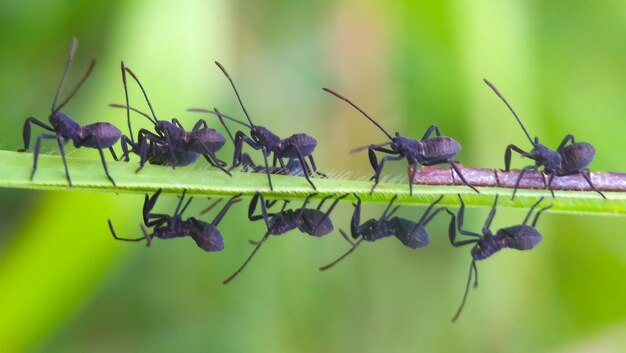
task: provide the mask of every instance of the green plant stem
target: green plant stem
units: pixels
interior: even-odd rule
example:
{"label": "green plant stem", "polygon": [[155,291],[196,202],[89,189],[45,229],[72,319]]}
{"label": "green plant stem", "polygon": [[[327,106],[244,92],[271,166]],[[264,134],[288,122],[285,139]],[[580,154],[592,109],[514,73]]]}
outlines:
{"label": "green plant stem", "polygon": [[[60,156],[41,155],[38,168],[33,180],[29,181],[33,160],[33,154],[5,151],[0,151],[0,187],[48,190],[81,191],[93,191],[117,193],[153,193],[161,187],[165,193],[180,194],[185,188],[190,195],[226,197],[241,193],[249,197],[259,190],[268,198],[281,198],[293,200],[302,200],[314,191],[303,177],[272,175],[274,190],[269,189],[267,178],[265,174],[234,172],[232,177],[212,168],[185,167],[177,168],[147,165],[141,172],[135,173],[137,163],[108,161],[109,169],[118,186],[113,186],[105,175],[100,161],[74,158],[67,158],[73,186],[68,186]],[[569,191],[557,191],[557,198],[551,198],[549,192],[542,190],[519,190],[515,201],[510,201],[511,189],[486,187],[479,189],[481,193],[477,194],[467,187],[443,185],[414,185],[411,197],[407,183],[381,183],[370,196],[372,182],[330,178],[314,178],[318,193],[315,198],[320,198],[333,194],[337,196],[347,193],[351,195],[343,200],[354,200],[352,194],[357,193],[365,203],[388,203],[394,195],[398,195],[396,203],[410,205],[429,205],[443,193],[444,197],[440,204],[444,206],[459,206],[459,201],[456,195],[461,194],[467,206],[478,206],[491,207],[495,194],[500,194],[499,207],[529,208],[541,195],[546,197],[545,204],[552,202],[554,206],[551,212],[582,213],[600,215],[626,215],[626,192],[607,192],[608,201],[603,199],[593,192]]]}

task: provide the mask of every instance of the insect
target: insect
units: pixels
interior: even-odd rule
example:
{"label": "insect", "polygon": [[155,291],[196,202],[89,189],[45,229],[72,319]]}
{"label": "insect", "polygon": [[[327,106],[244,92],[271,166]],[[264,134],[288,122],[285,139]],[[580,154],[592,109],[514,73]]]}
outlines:
{"label": "insect", "polygon": [[[347,194],[341,196],[333,201],[333,202],[326,212],[321,211],[321,208],[326,201],[335,195],[332,194],[321,200],[316,209],[305,208],[310,200],[315,194],[308,195],[300,209],[285,209],[288,202],[285,201],[280,211],[275,213],[267,213],[267,207],[271,207],[272,203],[266,203],[261,193],[257,192],[250,201],[248,212],[248,217],[250,221],[254,221],[263,220],[267,226],[267,230],[259,242],[254,242],[256,247],[245,261],[241,267],[222,283],[226,284],[233,280],[246,266],[270,235],[280,235],[297,228],[301,232],[308,234],[315,237],[320,237],[329,234],[333,229],[333,225],[329,216],[339,201],[347,196]],[[260,199],[261,215],[254,214]]]}
{"label": "insect", "polygon": [[[174,148],[174,159],[172,159],[171,151],[167,143],[146,139],[142,139],[142,135],[138,135],[140,141],[136,142],[127,136],[123,134],[122,139],[123,160],[128,162],[130,153],[140,156],[140,165],[136,171],[139,172],[144,166],[146,162],[155,165],[174,166],[186,166],[192,164],[202,155],[194,151],[176,148]],[[149,119],[151,119],[147,114],[132,107],[124,106],[115,104],[109,106],[127,108],[128,107],[128,111],[133,111]],[[209,156],[203,155],[210,164],[214,164]]]}
{"label": "insect", "polygon": [[[370,163],[375,173],[372,179],[374,179],[374,184],[371,190],[371,194],[378,184],[383,167],[385,162],[406,159],[410,166],[414,167],[418,164],[425,166],[429,166],[446,163],[450,164],[463,183],[478,193],[480,192],[476,188],[469,184],[456,164],[458,161],[452,159],[458,154],[461,149],[461,145],[455,140],[450,137],[445,136],[441,136],[437,125],[431,125],[427,130],[421,140],[416,140],[401,136],[399,132],[395,132],[395,137],[390,135],[382,126],[355,104],[351,101],[338,93],[328,88],[322,88],[327,92],[346,102],[359,111],[388,137],[390,141],[385,143],[374,145],[369,145],[368,150]],[[412,176],[409,180],[410,193],[412,196],[412,183],[417,169],[413,168]],[[379,152],[393,155],[382,157],[379,163],[375,152]],[[437,137],[430,137],[434,131]]]}
{"label": "insect", "polygon": [[[143,210],[143,224],[140,226],[145,236],[137,238],[128,238],[118,237],[110,219],[108,220],[109,228],[115,240],[136,242],[146,240],[148,247],[153,237],[164,239],[168,239],[189,236],[196,242],[197,246],[205,251],[210,252],[221,251],[224,247],[224,241],[222,235],[217,227],[231,206],[241,201],[241,194],[233,196],[216,216],[210,224],[192,217],[185,219],[182,218],[183,214],[193,199],[191,196],[183,206],[186,190],[182,193],[173,215],[151,213],[163,189],[160,189],[152,196],[145,195]],[[148,233],[145,227],[152,228],[152,233]]]}
{"label": "insect", "polygon": [[115,182],[109,173],[103,150],[108,148],[114,159],[118,159],[112,147],[119,140],[122,135],[121,131],[111,123],[99,122],[82,126],[60,110],[72,99],[90,75],[96,63],[95,57],[91,62],[86,72],[77,85],[63,102],[57,105],[58,100],[73,60],[77,46],[77,41],[75,37],[71,44],[69,56],[63,74],[56,91],[51,108],[51,114],[48,119],[51,126],[31,116],[26,119],[23,126],[23,133],[24,147],[18,151],[23,152],[29,149],[31,134],[31,123],[51,132],[53,134],[45,133],[41,134],[37,137],[34,148],[34,161],[30,179],[34,178],[37,167],[41,141],[45,139],[56,139],[64,166],[66,177],[70,186],[72,185],[65,155],[64,147],[71,139],[75,148],[84,147],[98,149],[105,173],[114,186]]}
{"label": "insect", "polygon": [[[498,195],[496,195],[494,202],[482,229],[482,234],[469,231],[462,229],[464,220],[464,211],[465,205],[459,194],[460,208],[456,216],[451,211],[445,210],[452,216],[449,227],[449,238],[450,242],[454,247],[458,247],[470,244],[474,244],[471,250],[472,261],[471,262],[466,286],[462,301],[452,321],[456,321],[460,315],[465,304],[473,274],[474,274],[474,287],[478,286],[478,277],[476,261],[483,260],[491,256],[504,248],[510,248],[520,250],[529,250],[533,248],[541,242],[542,236],[535,227],[542,212],[550,209],[553,205],[546,206],[537,211],[531,225],[527,224],[531,215],[537,206],[545,199],[541,198],[532,206],[521,224],[498,229],[495,235],[490,230],[491,223],[495,215],[498,199]],[[460,233],[467,236],[473,237],[473,239],[461,240],[456,240],[456,229]]]}
{"label": "insect", "polygon": [[[125,138],[125,142],[130,143],[134,151],[138,150],[140,158],[140,166],[139,171],[150,158],[162,164],[167,164],[175,168],[178,161],[177,156],[181,158],[183,165],[193,159],[193,154],[204,155],[209,163],[229,175],[231,174],[224,168],[225,162],[219,160],[215,154],[225,143],[225,137],[217,131],[208,127],[207,122],[201,119],[194,125],[191,131],[186,131],[180,122],[174,117],[171,122],[163,120],[158,120],[151,103],[143,86],[138,78],[130,68],[124,67],[122,62],[123,70],[123,81],[126,82],[125,73],[130,74],[140,88],[151,112],[152,117],[129,106],[128,101],[126,105],[110,104],[111,107],[132,110],[144,116],[154,124],[156,134],[144,128],[138,131],[138,144],[133,143],[131,134],[130,142]],[[165,159],[162,153],[166,147],[169,154],[169,160]],[[149,153],[150,145],[157,146],[152,148],[152,154]],[[124,84],[125,92],[127,97],[127,88]],[[130,127],[130,118],[128,118]]]}
{"label": "insect", "polygon": [[[219,62],[215,62],[230,82],[249,124],[220,113],[204,109],[187,109],[191,112],[200,112],[218,115],[233,121],[250,129],[250,136],[239,130],[235,135],[235,148],[232,166],[235,167],[241,164],[242,160],[242,152],[244,142],[254,149],[261,150],[264,160],[265,170],[271,190],[273,190],[270,168],[267,159],[270,154],[273,154],[273,168],[279,163],[281,167],[284,167],[283,159],[297,159],[302,167],[302,170],[307,181],[316,190],[314,183],[311,181],[309,170],[311,170],[320,176],[325,177],[324,173],[318,172],[312,154],[317,144],[317,140],[311,136],[303,133],[294,134],[287,138],[282,139],[263,126],[254,125],[247,111],[244,106],[234,82],[226,70]],[[310,163],[310,168],[305,160],[307,156]]]}
{"label": "insect", "polygon": [[360,222],[361,206],[361,199],[356,193],[355,196],[357,200],[351,222],[351,235],[353,239],[361,237],[356,243],[352,243],[342,229],[339,230],[346,240],[352,244],[352,248],[330,264],[320,267],[321,271],[329,269],[345,258],[350,254],[364,241],[372,242],[390,236],[394,236],[400,240],[404,245],[412,249],[416,249],[426,247],[429,243],[429,236],[425,227],[438,213],[445,209],[441,207],[432,212],[433,207],[437,205],[443,197],[443,195],[433,202],[426,210],[417,223],[407,219],[392,216],[401,206],[395,206],[392,210],[392,206],[396,199],[397,195],[393,197],[379,219],[370,219],[361,224]]}
{"label": "insect", "polygon": [[[525,172],[530,171],[536,171],[543,166],[543,172],[544,184],[550,191],[553,198],[554,192],[551,185],[555,176],[563,176],[577,174],[582,175],[593,190],[600,194],[605,199],[605,195],[595,187],[590,178],[588,166],[593,160],[595,153],[595,149],[591,144],[584,142],[575,142],[573,134],[569,134],[565,137],[555,151],[548,148],[544,145],[539,143],[539,138],[535,137],[533,140],[513,108],[495,86],[489,81],[485,79],[483,80],[498,96],[506,105],[513,114],[532,145],[533,149],[529,152],[525,151],[513,144],[508,145],[505,151],[505,171],[510,171],[511,151],[515,151],[524,157],[529,158],[535,161],[535,165],[527,166],[522,169],[516,181],[512,197],[513,200],[520,182]],[[545,174],[549,174],[549,179],[546,183]]]}
{"label": "insect", "polygon": [[[283,167],[279,167],[273,166],[269,168],[271,174],[297,176],[304,176],[304,172],[298,159],[290,158]],[[241,165],[244,172],[250,171],[254,173],[265,173],[265,166],[257,165],[248,153],[242,153],[240,160]],[[235,140],[225,123],[224,119],[218,109],[214,107],[214,110],[218,115],[219,120],[234,144]],[[232,167],[228,170],[231,170],[236,167]],[[312,172],[308,169],[309,174]]]}

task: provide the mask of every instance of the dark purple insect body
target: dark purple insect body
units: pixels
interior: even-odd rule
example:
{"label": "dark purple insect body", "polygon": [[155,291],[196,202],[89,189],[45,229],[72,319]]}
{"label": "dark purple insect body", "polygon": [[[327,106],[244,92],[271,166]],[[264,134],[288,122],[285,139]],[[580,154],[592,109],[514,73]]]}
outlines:
{"label": "dark purple insect body", "polygon": [[[125,150],[125,161],[129,160],[127,153],[131,152],[140,156],[140,165],[137,172],[143,168],[146,162],[158,165],[167,165],[172,167],[189,165],[197,160],[199,156],[204,156],[208,163],[230,175],[224,167],[226,164],[217,157],[215,153],[221,149],[226,141],[223,135],[214,129],[208,127],[207,122],[201,119],[196,123],[191,131],[186,131],[178,119],[174,118],[170,121],[158,120],[151,103],[143,86],[135,74],[121,62],[121,68],[126,98],[126,105],[110,104],[111,107],[127,109],[127,115],[130,137],[124,136],[122,146]],[[126,78],[126,73],[130,74],[140,88],[149,107],[151,116],[129,106]],[[133,141],[130,114],[131,110],[141,115],[154,124],[155,132],[144,129],[139,130],[137,142]],[[130,145],[130,150],[125,146]]]}
{"label": "dark purple insect body", "polygon": [[[575,142],[574,136],[569,134],[565,137],[555,151],[539,143],[539,137],[532,139],[513,108],[495,86],[489,81],[485,79],[485,83],[491,88],[506,105],[513,114],[523,130],[533,147],[531,151],[527,152],[512,144],[508,145],[505,151],[505,171],[510,171],[511,153],[514,151],[524,157],[531,159],[535,161],[534,165],[524,167],[521,171],[515,185],[512,197],[514,200],[516,191],[520,183],[525,172],[530,171],[537,171],[543,166],[544,186],[550,190],[552,197],[554,197],[554,192],[551,186],[555,176],[563,176],[575,174],[579,174],[583,176],[592,189],[606,199],[605,195],[595,187],[591,180],[588,167],[593,160],[595,155],[595,149],[591,144],[584,142]],[[549,181],[545,180],[545,174],[549,175]]]}
{"label": "dark purple insect body", "polygon": [[[271,174],[279,175],[300,176],[304,176],[305,174],[301,164],[297,158],[289,158],[286,163],[283,163],[283,166],[273,166],[269,168]],[[242,153],[240,156],[239,161],[243,171],[246,172],[250,171],[254,173],[265,173],[266,169],[265,166],[257,165],[248,153]],[[219,120],[229,136],[234,145],[235,143],[235,139],[226,125],[222,116],[218,115]],[[219,113],[219,111],[214,107],[215,112]],[[310,174],[312,170],[308,169],[307,172]]]}
{"label": "dark purple insect body", "polygon": [[[469,231],[463,229],[464,215],[464,211],[465,205],[460,195],[458,195],[461,205],[457,215],[446,209],[451,217],[449,228],[449,239],[451,244],[456,247],[473,244],[471,251],[472,260],[470,266],[468,278],[464,295],[461,304],[452,320],[456,321],[460,315],[465,304],[471,281],[473,274],[475,278],[474,287],[478,286],[476,261],[483,260],[505,248],[510,248],[520,250],[529,250],[533,248],[541,242],[542,237],[535,227],[541,213],[551,208],[552,205],[542,208],[536,212],[534,219],[530,225],[527,224],[535,208],[545,199],[541,198],[532,206],[521,224],[499,229],[494,236],[490,229],[491,223],[495,215],[498,198],[497,194],[493,205],[482,229],[482,234]],[[474,239],[462,240],[456,240],[456,231],[462,234],[473,238]]]}
{"label": "dark purple insect body", "polygon": [[[390,141],[385,143],[374,145],[374,144],[367,146],[370,163],[375,173],[373,177],[374,184],[370,192],[373,192],[379,182],[385,161],[397,161],[405,159],[412,168],[412,174],[409,179],[410,194],[412,195],[412,181],[417,170],[416,165],[429,166],[441,164],[449,164],[465,185],[471,188],[478,193],[480,192],[476,188],[469,184],[455,163],[459,162],[453,159],[461,151],[461,145],[455,140],[446,136],[441,136],[439,129],[437,125],[431,125],[420,141],[402,136],[397,131],[394,137],[386,131],[381,125],[374,120],[364,111],[351,101],[338,93],[328,88],[324,88],[325,91],[348,103],[360,112],[386,135]],[[383,156],[379,162],[375,152],[390,154],[390,156]],[[359,148],[352,151],[354,152],[359,151],[364,148]],[[434,131],[436,137],[430,137]]]}
{"label": "dark purple insect body", "polygon": [[[187,111],[208,113],[233,121],[250,129],[250,137],[241,131],[237,131],[234,138],[235,149],[231,169],[236,167],[242,164],[243,148],[244,143],[256,150],[261,150],[264,160],[265,172],[268,178],[268,182],[271,190],[273,190],[271,178],[271,170],[267,159],[271,154],[273,158],[272,168],[281,167],[285,167],[285,158],[289,161],[296,161],[300,164],[302,173],[309,184],[316,190],[315,186],[310,177],[312,171],[322,177],[326,177],[326,175],[318,171],[312,155],[317,145],[317,140],[313,137],[309,135],[301,133],[295,134],[287,138],[282,139],[267,128],[253,123],[241,99],[234,82],[226,70],[220,63],[216,62],[216,64],[228,79],[233,89],[247,119],[248,123],[239,120],[220,113],[216,110],[214,111],[203,109],[189,109]],[[309,163],[304,159],[308,157]]]}
{"label": "dark purple insect body", "polygon": [[[183,207],[186,191],[182,194],[173,215],[157,214],[151,212],[155,205],[163,189],[159,189],[152,197],[145,195],[143,210],[143,225],[140,226],[145,236],[137,238],[126,238],[118,237],[115,232],[110,218],[108,222],[111,233],[116,240],[127,241],[139,241],[146,240],[148,247],[153,237],[161,239],[168,239],[184,237],[191,237],[202,250],[209,252],[214,252],[223,250],[224,246],[224,241],[222,235],[217,227],[231,206],[241,200],[241,194],[236,195],[230,199],[222,209],[216,216],[211,223],[208,223],[193,217],[183,219],[183,214],[191,202],[193,198],[189,198]],[[145,227],[152,228],[152,233],[148,233]]]}
{"label": "dark purple insect body", "polygon": [[[339,201],[347,196],[347,193],[334,200],[330,207],[325,212],[321,210],[324,203],[335,195],[332,194],[321,200],[315,209],[307,208],[306,207],[310,200],[315,194],[308,195],[301,208],[295,209],[285,209],[288,201],[284,201],[280,211],[273,213],[268,213],[268,208],[273,206],[276,202],[266,202],[261,193],[257,192],[250,201],[248,212],[248,217],[250,221],[255,221],[262,220],[266,223],[267,231],[259,242],[252,242],[257,245],[255,248],[239,269],[223,282],[225,285],[236,277],[246,266],[270,235],[280,235],[297,228],[301,232],[316,237],[320,237],[328,234],[332,232],[334,228],[330,216]],[[255,210],[260,203],[261,214],[255,214]]]}
{"label": "dark purple insect body", "polygon": [[379,219],[370,219],[361,224],[360,222],[361,212],[361,198],[356,194],[354,194],[357,200],[351,221],[351,235],[353,239],[361,238],[356,243],[352,243],[342,229],[339,230],[344,237],[352,246],[347,252],[331,263],[321,267],[320,270],[326,270],[332,267],[342,260],[355,250],[363,241],[372,242],[391,236],[395,236],[399,240],[406,246],[412,249],[416,249],[425,247],[429,245],[429,235],[425,227],[440,211],[445,209],[439,206],[433,213],[433,208],[441,201],[443,195],[433,202],[426,210],[418,222],[403,218],[391,216],[401,207],[399,205],[391,209],[398,195],[394,196]]}
{"label": "dark purple insect body", "polygon": [[63,102],[57,105],[58,100],[76,51],[77,41],[74,37],[71,45],[70,52],[64,71],[51,106],[51,114],[49,118],[50,126],[32,116],[25,120],[23,128],[23,135],[24,147],[18,151],[23,152],[29,149],[31,134],[31,123],[38,126],[54,134],[41,134],[37,137],[34,149],[34,161],[30,179],[32,180],[36,172],[41,143],[45,139],[56,139],[63,160],[66,177],[70,186],[73,186],[66,161],[64,147],[70,140],[76,148],[84,147],[98,149],[105,173],[114,186],[114,181],[109,172],[104,155],[103,149],[108,149],[116,161],[117,157],[112,147],[116,144],[122,135],[121,131],[111,123],[100,122],[82,126],[60,110],[71,100],[91,73],[96,63],[96,59],[92,59],[90,66],[77,85]]}

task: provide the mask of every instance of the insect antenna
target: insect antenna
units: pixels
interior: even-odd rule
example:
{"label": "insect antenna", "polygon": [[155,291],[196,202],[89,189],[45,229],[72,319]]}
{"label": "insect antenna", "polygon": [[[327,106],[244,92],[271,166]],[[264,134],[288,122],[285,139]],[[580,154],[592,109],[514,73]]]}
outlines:
{"label": "insect antenna", "polygon": [[209,212],[216,206],[220,203],[221,203],[222,199],[217,199],[206,208],[199,213],[201,215],[203,215]]}
{"label": "insect antenna", "polygon": [[70,51],[66,65],[60,81],[57,88],[52,104],[51,109],[53,113],[59,110],[55,108],[58,99],[62,90],[63,86],[69,71],[72,62],[75,54],[78,42],[76,38],[73,38],[70,48]]}
{"label": "insect antenna", "polygon": [[244,122],[237,119],[231,117],[220,112],[205,109],[197,108],[191,108],[186,110],[189,112],[195,112],[206,113],[218,116],[232,121],[239,124],[247,127],[251,129],[252,127],[253,126],[247,124]]}
{"label": "insect antenna", "polygon": [[523,124],[518,116],[512,107],[507,101],[504,97],[499,91],[491,82],[486,79],[483,79],[484,81],[498,96],[506,105],[513,114],[516,119],[520,125],[527,137],[533,146],[537,145],[536,144],[533,140]]}
{"label": "insect antenna", "polygon": [[70,55],[67,62],[66,67],[54,98],[52,106],[52,112],[54,113],[60,111],[73,97],[78,91],[90,75],[96,63],[96,59],[93,58],[88,68],[83,76],[76,86],[70,93],[66,99],[60,104],[56,106],[57,101],[62,90],[62,88],[68,74],[70,66],[74,56],[77,44],[77,40],[74,38],[70,51]]}
{"label": "insect antenna", "polygon": [[241,99],[237,89],[234,83],[234,82],[226,70],[219,62],[215,61],[215,63],[221,70],[223,72],[230,82],[234,90],[241,107],[249,122],[251,126],[254,126],[248,113]]}
{"label": "insect antenna", "polygon": [[472,273],[476,271],[476,276],[475,287],[477,284],[477,272],[475,264],[475,260],[472,260],[469,271],[468,278],[464,294],[460,305],[451,322],[455,322],[459,317],[464,307],[470,287],[470,285],[472,277]]}
{"label": "insect antenna", "polygon": [[143,94],[148,105],[154,120],[156,126],[156,121],[158,121],[158,119],[154,111],[151,103],[145,90],[143,86],[138,78],[130,68],[126,67],[125,68],[126,72],[128,72],[138,84]]}
{"label": "insect antenna", "polygon": [[233,143],[235,142],[234,138],[231,132],[226,125],[223,118],[221,114],[216,107],[214,107],[214,111],[216,112],[220,122],[222,126],[223,126],[230,138]]}
{"label": "insect antenna", "polygon": [[262,239],[257,243],[255,248],[253,251],[238,270],[231,275],[230,277],[223,281],[223,285],[227,284],[234,279],[237,275],[241,273],[246,266],[267,239],[269,237],[270,233],[269,231],[264,234],[264,235]]}
{"label": "insect antenna", "polygon": [[131,110],[145,117],[156,126],[157,126],[157,121],[155,120],[146,113],[139,110],[135,108],[120,104],[112,103],[108,105],[109,107],[126,109]]}
{"label": "insect antenna", "polygon": [[351,154],[357,153],[367,149],[371,147],[370,146],[380,147],[389,145],[393,142],[386,142],[384,143],[372,145],[366,145],[357,147],[351,150],[350,151]]}
{"label": "insect antenna", "polygon": [[[121,62],[121,70],[125,95],[126,106],[130,106],[129,102],[129,98],[127,86],[126,71],[125,65],[123,59]],[[131,110],[127,109],[127,123],[128,125],[131,142],[135,143],[134,142],[134,139],[131,124],[130,115],[130,111]]]}
{"label": "insect antenna", "polygon": [[349,104],[360,112],[368,119],[374,124],[391,140],[393,140],[393,137],[378,123],[372,118],[364,111],[351,101],[338,93],[328,88],[323,88],[323,90],[333,95],[342,100],[343,100]]}
{"label": "insect antenna", "polygon": [[344,259],[354,251],[359,245],[363,240],[362,238],[358,241],[356,243],[352,243],[342,229],[339,230],[343,237],[352,244],[352,247],[346,252],[334,261],[330,263],[319,268],[320,271],[324,271],[329,269]]}

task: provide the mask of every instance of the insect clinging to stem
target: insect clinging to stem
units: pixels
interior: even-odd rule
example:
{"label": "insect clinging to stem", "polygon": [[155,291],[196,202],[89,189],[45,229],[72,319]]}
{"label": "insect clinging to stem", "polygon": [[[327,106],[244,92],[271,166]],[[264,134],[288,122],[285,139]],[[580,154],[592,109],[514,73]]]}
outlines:
{"label": "insect clinging to stem", "polygon": [[[229,199],[222,209],[210,223],[191,217],[183,219],[183,214],[193,199],[191,196],[184,204],[186,190],[184,190],[180,198],[173,215],[151,213],[163,189],[159,189],[155,194],[150,197],[145,195],[143,210],[143,224],[140,226],[145,236],[136,238],[130,238],[118,237],[109,218],[108,224],[113,237],[117,240],[135,242],[146,240],[149,247],[153,236],[162,239],[169,239],[189,236],[195,241],[198,247],[205,251],[210,252],[220,251],[224,249],[224,240],[218,228],[219,224],[232,205],[241,201],[241,194],[236,195]],[[152,233],[148,233],[146,227],[152,228]]]}
{"label": "insect clinging to stem", "polygon": [[56,139],[63,162],[66,176],[70,186],[72,186],[64,148],[68,142],[72,141],[75,148],[83,147],[97,149],[99,153],[105,173],[108,178],[114,186],[115,182],[109,173],[103,150],[108,148],[114,159],[118,160],[113,148],[122,135],[121,131],[111,123],[99,122],[82,126],[64,113],[60,111],[75,95],[90,75],[96,63],[96,59],[94,57],[82,78],[64,101],[57,105],[60,95],[74,58],[77,46],[77,39],[73,38],[69,54],[63,74],[57,88],[51,107],[51,113],[48,118],[50,126],[32,116],[26,119],[23,126],[23,135],[24,147],[17,151],[22,152],[29,149],[31,135],[31,123],[38,126],[54,134],[43,133],[37,137],[33,153],[34,159],[30,180],[33,180],[37,167],[41,141],[45,139]]}
{"label": "insect clinging to stem", "polygon": [[[572,134],[567,134],[555,151],[540,143],[538,137],[532,139],[521,120],[512,107],[495,86],[485,78],[484,81],[496,94],[505,104],[512,113],[524,132],[533,147],[529,153],[525,151],[513,144],[507,146],[505,152],[505,171],[510,171],[511,151],[515,151],[522,156],[536,161],[534,165],[527,166],[522,169],[516,181],[512,196],[514,200],[516,192],[524,174],[528,171],[538,171],[539,167],[543,167],[541,174],[544,179],[544,186],[550,190],[552,197],[554,197],[554,192],[551,186],[555,176],[564,176],[576,174],[582,175],[591,188],[606,199],[605,195],[593,185],[588,167],[595,155],[595,149],[591,144],[584,142],[576,142]],[[548,181],[545,180],[545,174],[549,175]]]}
{"label": "insect clinging to stem", "polygon": [[[330,216],[339,201],[349,194],[342,195],[335,199],[326,212],[321,210],[323,203],[335,195],[332,194],[321,200],[316,208],[305,208],[310,200],[315,194],[309,194],[299,209],[285,209],[288,202],[284,201],[282,208],[279,212],[272,213],[268,213],[267,208],[275,203],[267,203],[261,193],[257,192],[250,201],[248,212],[248,217],[250,221],[264,220],[267,230],[261,239],[252,243],[257,245],[255,248],[239,269],[224,281],[223,284],[227,284],[240,274],[261,247],[270,235],[280,235],[297,228],[300,232],[316,237],[321,237],[330,233],[334,228]],[[261,214],[257,215],[253,214],[260,203]]]}
{"label": "insect clinging to stem", "polygon": [[360,222],[361,208],[361,198],[356,194],[354,194],[358,202],[354,205],[354,210],[351,222],[351,235],[353,239],[361,238],[356,243],[352,243],[342,229],[338,229],[347,241],[351,242],[352,246],[347,252],[331,263],[319,268],[320,272],[326,270],[332,267],[345,258],[351,253],[364,241],[373,242],[389,236],[394,236],[409,248],[414,249],[422,248],[428,246],[429,242],[429,236],[425,226],[440,212],[445,209],[441,206],[433,212],[432,210],[442,199],[443,195],[432,203],[417,222],[404,218],[396,217],[392,217],[400,207],[399,205],[391,209],[398,195],[393,197],[381,216],[377,219],[370,219],[361,224]]}
{"label": "insect clinging to stem", "polygon": [[[204,109],[191,108],[187,110],[191,112],[199,112],[217,115],[237,123],[250,129],[250,136],[239,130],[235,135],[235,149],[233,157],[233,161],[231,169],[241,164],[243,152],[243,144],[245,143],[256,150],[261,150],[264,160],[265,171],[267,175],[270,189],[273,190],[270,167],[267,158],[273,154],[273,160],[272,167],[276,167],[279,163],[281,168],[285,166],[283,159],[296,160],[300,163],[305,178],[310,185],[316,190],[315,184],[311,181],[309,171],[311,170],[320,176],[325,177],[323,173],[317,171],[317,167],[312,155],[317,145],[317,140],[313,137],[307,134],[301,133],[294,134],[284,139],[282,139],[267,128],[253,123],[242,101],[234,82],[226,70],[217,60],[216,64],[229,81],[235,93],[239,103],[249,123],[247,123],[218,112]],[[307,156],[311,165],[309,166],[305,159]]]}
{"label": "insect clinging to stem", "polygon": [[[331,89],[327,88],[322,88],[327,92],[346,102],[361,113],[366,118],[382,131],[391,141],[380,144],[373,144],[368,146],[368,152],[370,163],[375,173],[373,177],[374,183],[371,194],[378,185],[383,168],[385,162],[406,159],[409,165],[413,167],[412,175],[409,179],[410,194],[412,195],[413,181],[417,168],[415,168],[417,164],[424,166],[429,166],[441,164],[449,164],[459,177],[463,183],[478,193],[480,192],[467,181],[456,164],[459,162],[453,159],[461,151],[461,146],[457,141],[450,137],[441,135],[437,125],[431,125],[427,130],[421,140],[416,140],[402,136],[397,131],[394,137],[386,131],[381,125],[372,118],[363,110],[350,100]],[[375,152],[379,152],[392,155],[382,157],[379,163]],[[430,137],[433,132],[437,135],[434,137]]]}
{"label": "insect clinging to stem", "polygon": [[[137,84],[142,92],[150,110],[151,116],[129,106],[128,101],[124,105],[110,103],[109,107],[124,108],[128,111],[132,110],[147,118],[155,127],[154,133],[146,129],[139,130],[137,143],[133,142],[132,137],[123,141],[132,145],[131,151],[138,153],[140,157],[140,166],[138,171],[142,169],[146,161],[151,159],[156,161],[156,164],[164,164],[171,165],[175,170],[179,157],[183,165],[193,163],[193,154],[202,155],[213,166],[230,175],[224,167],[226,164],[217,157],[215,153],[224,145],[226,141],[223,135],[214,129],[208,127],[207,123],[202,119],[198,120],[191,131],[186,131],[178,119],[174,118],[170,122],[158,119],[146,92],[140,81],[134,72],[122,62],[122,72],[124,84],[126,80],[126,73],[130,74]],[[169,154],[169,159],[162,155],[166,149]],[[127,99],[128,99],[126,83],[124,87]],[[130,117],[128,117],[130,130]]]}
{"label": "insect clinging to stem", "polygon": [[[458,319],[464,307],[467,297],[472,279],[474,275],[474,287],[478,286],[478,277],[476,261],[483,260],[491,256],[505,248],[510,248],[520,250],[529,250],[533,248],[541,242],[542,236],[535,227],[541,214],[552,207],[553,205],[546,206],[537,211],[530,225],[527,224],[535,208],[545,199],[541,198],[532,206],[521,224],[498,229],[495,236],[489,228],[496,213],[496,208],[498,200],[498,194],[495,198],[494,203],[482,228],[482,234],[469,231],[463,229],[465,204],[459,194],[460,206],[457,215],[446,209],[447,213],[451,216],[449,227],[449,240],[453,247],[460,247],[466,245],[473,244],[471,251],[472,260],[470,264],[469,272],[466,286],[462,301],[452,320],[453,322]],[[456,231],[462,234],[474,238],[465,240],[456,240]]]}

